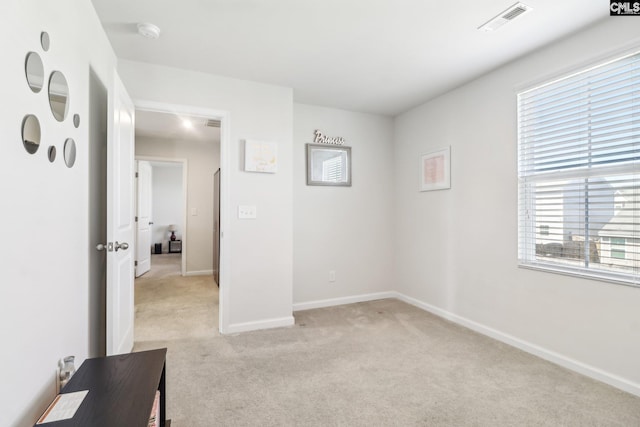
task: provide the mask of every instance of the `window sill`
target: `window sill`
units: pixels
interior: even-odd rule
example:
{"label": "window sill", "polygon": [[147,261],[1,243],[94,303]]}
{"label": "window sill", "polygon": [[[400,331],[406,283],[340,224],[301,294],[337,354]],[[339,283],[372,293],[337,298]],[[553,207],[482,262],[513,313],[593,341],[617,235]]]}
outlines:
{"label": "window sill", "polygon": [[565,267],[542,262],[534,262],[536,263],[519,261],[518,266],[520,268],[540,271],[585,279],[593,280],[638,288],[640,288],[640,277],[632,274],[614,273],[610,273],[586,272],[582,270],[569,267]]}

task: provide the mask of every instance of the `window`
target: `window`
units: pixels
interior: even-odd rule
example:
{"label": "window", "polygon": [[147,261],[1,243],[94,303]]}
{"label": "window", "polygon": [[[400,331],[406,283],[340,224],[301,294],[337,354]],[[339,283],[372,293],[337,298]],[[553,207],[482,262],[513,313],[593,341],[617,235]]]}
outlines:
{"label": "window", "polygon": [[521,266],[579,275],[640,286],[640,53],[635,53],[542,85],[518,94],[518,169],[519,191],[519,261]]}
{"label": "window", "polygon": [[611,238],[611,257],[618,259],[625,259],[625,238]]}

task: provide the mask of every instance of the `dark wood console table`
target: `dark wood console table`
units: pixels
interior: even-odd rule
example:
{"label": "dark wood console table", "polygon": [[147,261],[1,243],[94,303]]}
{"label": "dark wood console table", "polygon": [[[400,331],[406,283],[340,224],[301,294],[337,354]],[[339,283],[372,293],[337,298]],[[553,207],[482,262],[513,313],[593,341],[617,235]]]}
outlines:
{"label": "dark wood console table", "polygon": [[166,348],[154,350],[90,359],[85,360],[66,386],[62,389],[61,394],[85,390],[89,392],[72,419],[42,424],[47,427],[69,426],[114,427],[147,427],[154,400],[156,390],[160,390],[160,414],[159,427],[169,427],[172,421],[166,420],[165,389],[165,372]]}

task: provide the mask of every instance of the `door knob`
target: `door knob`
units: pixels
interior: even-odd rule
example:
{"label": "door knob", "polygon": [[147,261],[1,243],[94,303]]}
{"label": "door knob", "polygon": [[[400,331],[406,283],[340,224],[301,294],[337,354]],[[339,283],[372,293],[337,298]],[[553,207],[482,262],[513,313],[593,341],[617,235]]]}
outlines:
{"label": "door knob", "polygon": [[119,249],[126,250],[129,248],[129,244],[125,242],[120,243],[116,241],[114,245],[114,246],[116,253]]}
{"label": "door knob", "polygon": [[114,246],[112,242],[109,242],[105,244],[100,243],[96,245],[96,250],[101,251],[113,252]]}

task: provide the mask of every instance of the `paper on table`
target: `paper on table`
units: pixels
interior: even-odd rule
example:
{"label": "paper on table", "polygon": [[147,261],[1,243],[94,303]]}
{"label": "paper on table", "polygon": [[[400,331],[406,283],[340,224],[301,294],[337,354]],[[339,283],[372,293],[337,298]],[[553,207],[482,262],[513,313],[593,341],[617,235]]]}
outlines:
{"label": "paper on table", "polygon": [[85,390],[71,393],[67,393],[58,395],[43,414],[36,424],[42,424],[72,418],[90,390]]}

